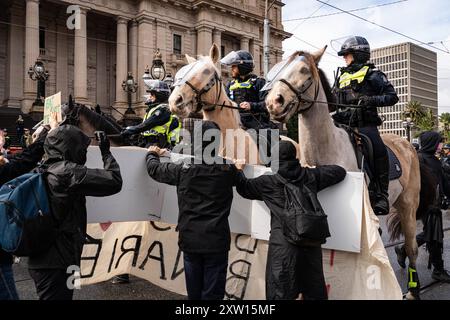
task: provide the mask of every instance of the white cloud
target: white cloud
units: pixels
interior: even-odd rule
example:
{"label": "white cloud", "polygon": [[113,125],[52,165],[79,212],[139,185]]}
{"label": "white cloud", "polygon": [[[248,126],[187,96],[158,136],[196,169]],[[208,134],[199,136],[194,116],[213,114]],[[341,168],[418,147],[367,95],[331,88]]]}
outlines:
{"label": "white cloud", "polygon": [[[354,14],[426,43],[445,40],[444,44],[450,49],[450,7],[447,0],[410,0],[401,3],[354,12]],[[327,74],[332,81],[333,72],[339,66],[343,65],[343,60],[337,57],[335,49],[340,48],[337,40],[331,46],[329,41],[349,35],[360,35],[366,37],[373,48],[381,47],[412,40],[346,14],[340,14],[332,16],[301,21],[285,22],[284,27],[286,31],[290,32],[297,26],[294,35],[318,47],[329,45],[327,50],[329,54],[325,55],[321,63],[321,67]],[[313,0],[286,0],[283,10],[283,20],[309,16],[320,7],[322,8],[313,15],[332,13],[338,11]],[[381,1],[341,1],[331,0],[330,4],[345,10],[371,6],[389,2],[389,0]],[[450,78],[450,55],[424,45],[423,46],[438,53],[438,78]],[[450,106],[450,79],[438,79],[438,90],[439,106]],[[284,41],[283,46],[286,55],[290,54],[296,50],[301,49],[312,51],[316,49],[297,39],[292,37]],[[432,46],[445,50],[441,44],[437,43]],[[450,112],[450,108],[440,110],[440,112]],[[340,39],[341,43],[346,39]]]}

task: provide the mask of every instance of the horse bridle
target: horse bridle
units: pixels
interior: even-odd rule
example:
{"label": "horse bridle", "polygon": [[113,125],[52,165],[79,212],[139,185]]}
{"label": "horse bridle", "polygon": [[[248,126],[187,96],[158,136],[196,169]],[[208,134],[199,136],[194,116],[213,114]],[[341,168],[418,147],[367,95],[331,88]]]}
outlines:
{"label": "horse bridle", "polygon": [[[192,101],[195,106],[195,113],[199,112],[200,110],[211,111],[215,109],[221,96],[221,89],[222,79],[214,69],[214,74],[208,82],[203,88],[199,89],[195,88],[188,80],[184,82],[192,89],[195,94],[194,98]],[[210,91],[210,90],[216,83],[220,84],[217,86],[218,93],[216,94],[217,98],[215,104],[207,103],[201,100],[202,95]],[[203,106],[212,106],[212,108],[207,109]]]}
{"label": "horse bridle", "polygon": [[298,110],[298,113],[303,113],[307,111],[313,106],[317,99],[319,92],[319,86],[316,82],[315,89],[314,99],[309,99],[309,97],[305,94],[314,83],[314,79],[310,76],[302,85],[299,89],[297,89],[290,83],[285,79],[280,79],[279,81],[286,85],[294,94],[297,100],[295,103],[298,105],[302,102],[306,102],[311,104],[306,108],[304,108],[300,110]]}
{"label": "horse bridle", "polygon": [[71,108],[69,113],[67,114],[65,114],[65,118],[60,125],[67,124],[78,126],[80,121],[79,115],[80,109],[80,107],[74,103],[73,107]]}

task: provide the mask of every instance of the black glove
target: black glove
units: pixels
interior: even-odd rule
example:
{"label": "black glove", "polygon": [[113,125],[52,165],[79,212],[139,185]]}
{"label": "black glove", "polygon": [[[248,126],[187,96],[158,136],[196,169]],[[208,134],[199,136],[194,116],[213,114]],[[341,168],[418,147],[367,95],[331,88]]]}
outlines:
{"label": "black glove", "polygon": [[372,100],[371,97],[367,96],[361,96],[359,99],[358,104],[362,106],[368,106],[372,104],[371,101]]}
{"label": "black glove", "polygon": [[132,127],[128,127],[121,132],[121,136],[126,137],[128,137],[134,134],[134,133],[130,128]]}
{"label": "black glove", "polygon": [[111,153],[110,150],[110,144],[109,140],[106,136],[106,134],[102,131],[96,131],[95,134],[96,138],[99,143],[99,147],[102,155],[106,155]]}

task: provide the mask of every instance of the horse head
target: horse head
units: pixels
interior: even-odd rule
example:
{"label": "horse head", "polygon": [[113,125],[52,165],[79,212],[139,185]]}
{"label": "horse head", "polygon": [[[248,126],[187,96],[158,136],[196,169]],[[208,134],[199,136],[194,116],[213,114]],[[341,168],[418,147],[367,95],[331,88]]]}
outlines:
{"label": "horse head", "polygon": [[304,51],[298,51],[293,54],[287,59],[275,65],[267,75],[268,81],[264,89],[270,90],[266,98],[266,106],[272,118],[279,121],[287,122],[292,115],[309,109],[313,104],[313,102],[307,102],[316,100],[320,81],[318,68],[317,66],[326,49],[326,45],[324,48],[312,54]]}
{"label": "horse head", "polygon": [[[201,56],[198,60],[186,54],[186,57],[189,64],[181,68],[177,73],[175,77],[174,88],[169,98],[169,106],[171,112],[182,118],[188,117],[191,112],[199,112],[208,105],[214,105],[217,101],[218,97],[223,89],[220,75],[220,71],[217,66],[220,55],[217,45],[213,44],[210,50],[209,56]],[[217,90],[212,90],[214,88]]]}

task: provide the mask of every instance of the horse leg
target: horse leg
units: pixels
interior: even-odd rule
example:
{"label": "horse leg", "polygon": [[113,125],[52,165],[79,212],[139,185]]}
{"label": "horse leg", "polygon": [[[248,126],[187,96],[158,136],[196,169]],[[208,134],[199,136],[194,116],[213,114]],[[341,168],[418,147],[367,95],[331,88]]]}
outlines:
{"label": "horse leg", "polygon": [[418,201],[413,201],[406,205],[402,206],[397,209],[400,215],[402,229],[404,234],[405,240],[404,249],[408,258],[409,262],[408,269],[408,292],[406,296],[408,300],[420,299],[420,284],[418,275],[416,267],[416,263],[418,255],[418,248],[416,240],[416,220],[415,218],[417,206],[413,205]]}

